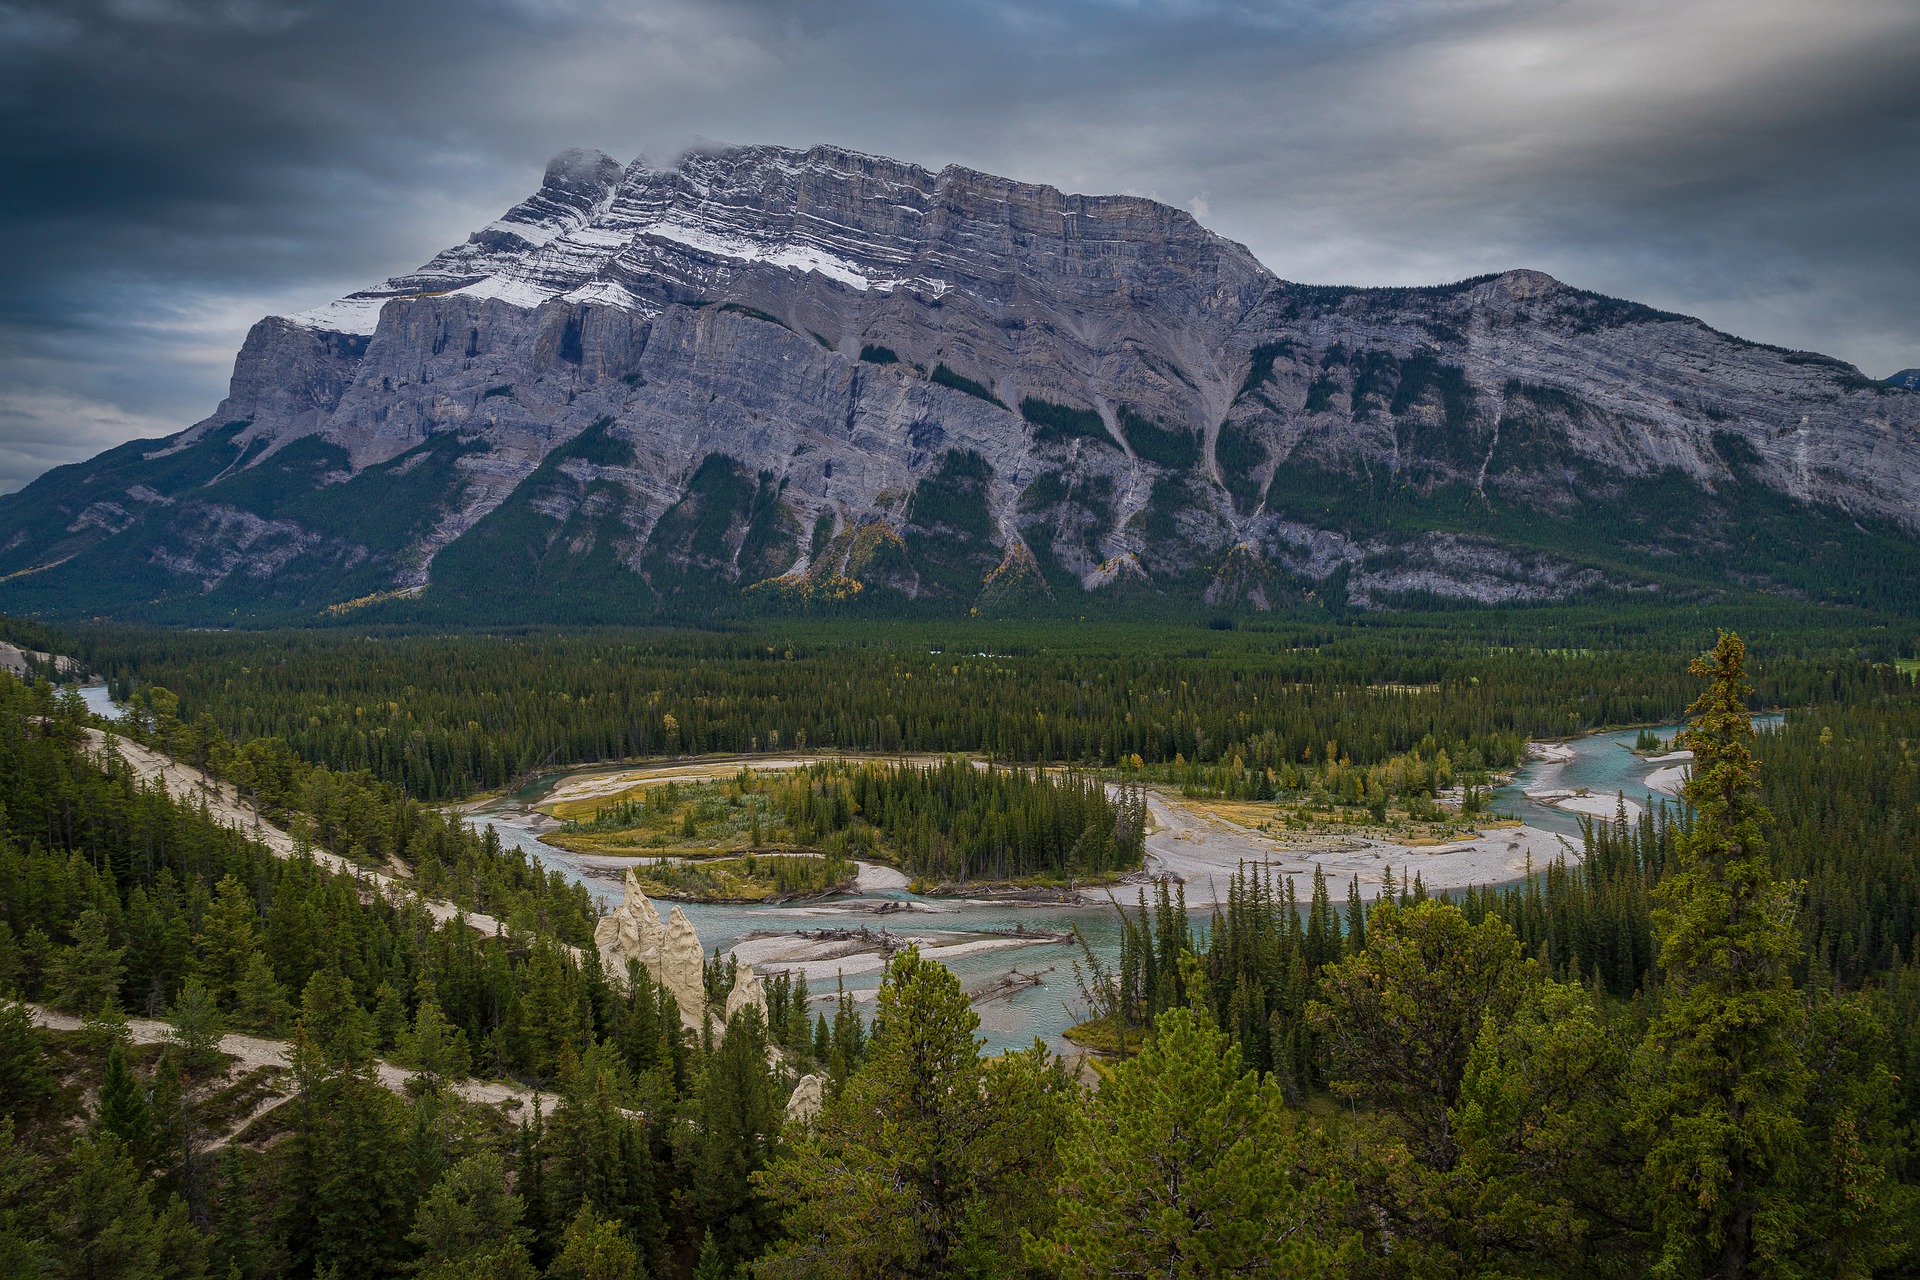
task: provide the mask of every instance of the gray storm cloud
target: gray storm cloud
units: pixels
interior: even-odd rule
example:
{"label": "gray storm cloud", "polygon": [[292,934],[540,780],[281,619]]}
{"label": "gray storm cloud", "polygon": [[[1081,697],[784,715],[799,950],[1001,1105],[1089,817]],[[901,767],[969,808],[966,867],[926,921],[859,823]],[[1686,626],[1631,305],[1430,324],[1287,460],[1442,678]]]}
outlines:
{"label": "gray storm cloud", "polygon": [[0,0],[0,430],[0,492],[125,439],[178,430],[214,405],[245,327],[261,314],[302,309],[421,262],[531,191],[547,156],[569,145],[669,157],[701,137],[801,145],[823,140],[936,166],[952,162],[1083,192],[1137,192],[1187,206],[1289,279],[1359,284],[1426,283],[1525,264],[1585,287],[1691,313],[1749,338],[1835,353],[1878,375],[1919,363],[1920,9],[1909,0],[1337,0],[894,4],[515,0],[295,3],[272,0]]}

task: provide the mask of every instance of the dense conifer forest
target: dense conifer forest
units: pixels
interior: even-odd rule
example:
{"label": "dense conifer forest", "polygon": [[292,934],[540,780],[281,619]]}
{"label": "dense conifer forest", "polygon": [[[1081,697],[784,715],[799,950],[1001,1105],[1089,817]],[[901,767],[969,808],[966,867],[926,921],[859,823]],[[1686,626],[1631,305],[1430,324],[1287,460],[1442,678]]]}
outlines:
{"label": "dense conifer forest", "polygon": [[[135,708],[120,729],[238,792],[297,839],[287,857],[138,778],[70,692],[0,676],[0,1276],[233,1277],[1219,1276],[1906,1276],[1920,1266],[1920,698],[1902,640],[1876,628],[1759,620],[1752,647],[1683,619],[1464,616],[1458,625],[1090,632],[1051,648],[1022,627],[854,634],[409,636],[31,633],[110,677]],[[1333,806],[1411,805],[1515,763],[1527,739],[1688,717],[1696,762],[1683,802],[1587,825],[1582,857],[1517,883],[1437,896],[1416,879],[1365,902],[1354,887],[1247,866],[1204,923],[1164,881],[1126,900],[1119,952],[1081,958],[1093,1064],[1032,1050],[984,1057],[975,1013],[953,974],[909,948],[894,956],[875,1004],[827,998],[781,975],[768,984],[767,1009],[696,1029],[640,964],[609,973],[592,960],[593,907],[583,891],[429,806],[588,759],[831,748],[971,754],[1000,762],[822,763],[765,785],[766,817],[815,845],[873,843],[941,878],[1138,864],[1138,782],[1218,796],[1273,790]],[[223,1031],[288,1046],[284,1069],[223,1056]],[[817,1117],[788,1121],[788,1093],[810,1071],[826,1081]],[[423,898],[498,920],[435,919]],[[733,971],[712,964],[707,996],[724,1000]],[[1754,734],[1749,715],[1784,707],[1784,724]]]}
{"label": "dense conifer forest", "polygon": [[601,807],[563,829],[561,840],[595,850],[629,849],[644,852],[654,840],[666,849],[670,829],[684,842],[746,834],[753,849],[785,847],[824,851],[831,857],[886,858],[922,880],[947,883],[1032,878],[1104,877],[1141,867],[1145,806],[1131,788],[1112,796],[1098,780],[1083,775],[1014,768],[982,768],[953,755],[934,764],[825,761],[763,776],[747,768],[727,783],[682,788],[670,783]]}
{"label": "dense conifer forest", "polygon": [[[68,644],[120,694],[162,688],[189,732],[238,742],[274,738],[307,762],[373,774],[428,802],[499,789],[567,765],[646,756],[808,750],[975,753],[1014,763],[1113,765],[1136,755],[1149,764],[1233,761],[1269,768],[1327,749],[1369,766],[1426,742],[1509,766],[1528,739],[1673,719],[1691,699],[1684,658],[1718,619],[1614,608],[1593,613],[1425,616],[1344,626],[1274,624],[1256,631],[1221,617],[1230,629],[1016,624],[801,626],[766,632],[607,631],[437,635],[341,632],[226,633],[101,630],[78,632]],[[1913,634],[1870,617],[1785,611],[1756,615],[1758,701],[1773,707],[1857,700],[1894,685],[1896,659],[1910,655]]]}

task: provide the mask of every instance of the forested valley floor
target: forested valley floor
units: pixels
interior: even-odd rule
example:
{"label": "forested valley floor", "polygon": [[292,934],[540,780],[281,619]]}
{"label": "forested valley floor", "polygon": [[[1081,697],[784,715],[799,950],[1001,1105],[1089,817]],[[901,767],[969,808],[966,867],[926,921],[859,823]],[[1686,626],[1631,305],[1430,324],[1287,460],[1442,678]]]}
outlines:
{"label": "forested valley floor", "polygon": [[[0,1277],[338,1277],[1553,1276],[1908,1276],[1920,1269],[1920,706],[1910,636],[1877,620],[1790,611],[1732,618],[1566,613],[1243,628],[794,627],[757,633],[254,634],[43,629],[0,619],[0,638],[103,675],[127,707],[118,750],[55,670],[0,678]],[[905,750],[955,760],[896,772],[835,765],[741,797],[741,812],[854,854],[879,841],[935,872],[996,865],[1043,877],[1129,864],[1129,811],[1093,781],[1287,805],[1332,818],[1390,812],[1455,822],[1534,739],[1686,718],[1695,763],[1683,804],[1587,827],[1582,860],[1444,898],[1407,883],[1377,899],[1247,866],[1204,926],[1165,881],[1127,901],[1119,951],[1083,954],[1081,992],[1105,1057],[1083,1074],[1041,1048],[986,1058],[967,995],[946,968],[903,950],[871,1006],[774,976],[766,1009],[696,1027],[643,966],[602,967],[587,892],[463,823],[449,806],[571,764],[711,754]],[[159,786],[145,752],[201,779],[199,790]],[[822,1105],[788,1114],[789,1096],[811,1075]],[[711,964],[706,996],[724,1003],[732,970]],[[1751,712],[1783,709],[1781,727],[1755,734]]]}

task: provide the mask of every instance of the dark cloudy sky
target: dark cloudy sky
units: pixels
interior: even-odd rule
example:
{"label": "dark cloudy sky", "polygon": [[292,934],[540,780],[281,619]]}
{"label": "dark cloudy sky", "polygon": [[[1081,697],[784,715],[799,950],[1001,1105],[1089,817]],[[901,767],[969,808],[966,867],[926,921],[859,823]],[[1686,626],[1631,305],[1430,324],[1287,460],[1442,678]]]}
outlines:
{"label": "dark cloudy sky", "polygon": [[929,0],[890,4],[827,0],[0,0],[0,492],[126,438],[168,434],[211,412],[248,324],[263,314],[306,308],[419,263],[534,190],[546,157],[569,145],[667,159],[697,138],[802,145],[824,140],[937,167],[952,162],[1083,192],[1138,192],[1186,207],[1292,280],[1368,284],[1437,282],[1514,266],[1536,267],[1578,285],[1695,314],[1742,336],[1842,355],[1878,377],[1920,362],[1920,0]]}

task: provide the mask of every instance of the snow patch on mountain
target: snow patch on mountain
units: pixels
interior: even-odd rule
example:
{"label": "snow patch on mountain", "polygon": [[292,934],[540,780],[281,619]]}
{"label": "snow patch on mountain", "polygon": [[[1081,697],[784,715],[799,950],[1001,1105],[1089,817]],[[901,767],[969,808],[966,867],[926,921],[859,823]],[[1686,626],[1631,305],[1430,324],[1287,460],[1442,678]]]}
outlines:
{"label": "snow patch on mountain", "polygon": [[327,304],[284,317],[309,329],[369,336],[376,331],[380,311],[393,294],[360,293],[351,295]]}
{"label": "snow patch on mountain", "polygon": [[[876,243],[871,236],[800,207],[803,184],[854,167],[883,163],[824,147],[805,154],[755,147],[744,175],[735,155],[719,166],[705,153],[690,154],[676,169],[652,170],[641,160],[623,169],[599,152],[564,152],[550,163],[540,192],[414,272],[285,318],[308,329],[366,335],[374,333],[382,306],[391,298],[463,294],[531,308],[560,297],[656,314],[659,305],[637,295],[617,277],[656,270],[662,250],[689,250],[708,259],[819,275],[856,290],[884,292],[909,284],[937,297],[952,287],[943,278],[899,273],[915,257],[915,245]],[[898,166],[911,173],[918,202],[903,197],[892,202],[896,217],[921,232],[931,175],[910,166]],[[885,266],[877,272],[848,255],[850,250]]]}

